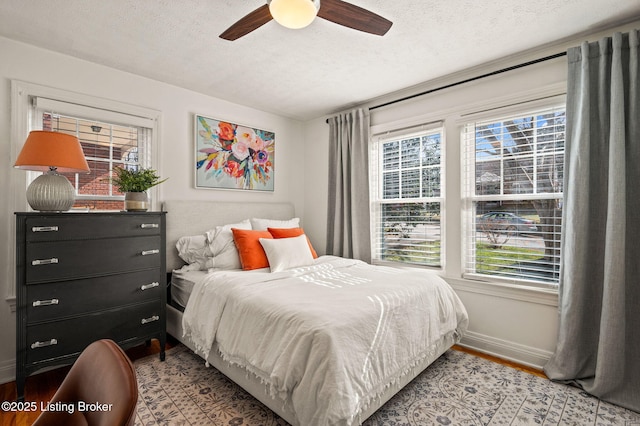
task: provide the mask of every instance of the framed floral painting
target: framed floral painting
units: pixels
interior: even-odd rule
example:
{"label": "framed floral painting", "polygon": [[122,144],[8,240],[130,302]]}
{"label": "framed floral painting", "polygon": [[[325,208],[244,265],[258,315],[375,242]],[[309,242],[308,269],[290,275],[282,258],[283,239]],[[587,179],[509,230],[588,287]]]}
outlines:
{"label": "framed floral painting", "polygon": [[247,190],[274,191],[274,171],[275,133],[202,116],[196,114],[195,119],[196,157],[196,188],[232,189]]}

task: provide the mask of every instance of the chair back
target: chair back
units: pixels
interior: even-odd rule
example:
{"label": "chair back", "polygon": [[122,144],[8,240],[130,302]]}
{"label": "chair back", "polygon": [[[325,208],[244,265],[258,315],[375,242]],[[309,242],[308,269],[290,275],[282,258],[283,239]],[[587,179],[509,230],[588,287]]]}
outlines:
{"label": "chair back", "polygon": [[91,343],[79,356],[50,402],[55,410],[43,411],[34,424],[38,426],[47,425],[81,425],[100,426],[133,425],[135,416],[138,393],[135,370],[132,363],[122,349],[112,340],[105,339]]}

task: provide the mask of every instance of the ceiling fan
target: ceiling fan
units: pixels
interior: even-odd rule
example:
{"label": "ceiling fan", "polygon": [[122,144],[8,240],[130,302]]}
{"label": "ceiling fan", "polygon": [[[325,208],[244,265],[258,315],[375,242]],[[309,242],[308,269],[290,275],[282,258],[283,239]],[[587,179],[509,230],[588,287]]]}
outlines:
{"label": "ceiling fan", "polygon": [[267,3],[242,18],[221,34],[220,38],[233,41],[253,31],[273,19],[285,27],[297,29],[302,28],[310,24],[316,16],[349,28],[381,36],[385,34],[390,29],[392,22],[372,12],[341,0],[267,0]]}

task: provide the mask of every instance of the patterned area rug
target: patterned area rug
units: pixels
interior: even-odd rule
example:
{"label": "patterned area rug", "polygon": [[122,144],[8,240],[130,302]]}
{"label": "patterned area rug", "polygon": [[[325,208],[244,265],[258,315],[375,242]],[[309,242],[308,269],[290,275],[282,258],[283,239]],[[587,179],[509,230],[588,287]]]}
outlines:
{"label": "patterned area rug", "polygon": [[[574,387],[561,385],[527,373],[458,351],[449,350],[365,422],[364,426],[393,425],[577,425],[611,425],[640,426],[640,414],[603,402]],[[266,426],[283,425],[287,423],[215,369],[205,367],[204,361],[181,344],[167,352],[166,362],[160,362],[155,355],[135,361],[139,388],[136,426],[166,425],[261,425]]]}

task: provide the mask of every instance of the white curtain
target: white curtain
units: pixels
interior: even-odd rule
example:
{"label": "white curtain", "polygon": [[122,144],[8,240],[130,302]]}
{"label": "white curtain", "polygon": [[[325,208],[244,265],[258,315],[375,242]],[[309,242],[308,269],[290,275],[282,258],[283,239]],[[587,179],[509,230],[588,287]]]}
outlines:
{"label": "white curtain", "polygon": [[367,262],[371,261],[369,186],[368,160],[370,124],[369,111],[365,109],[357,109],[328,119],[330,128],[329,141],[329,167],[327,237],[327,253],[343,257],[359,259]]}
{"label": "white curtain", "polygon": [[595,43],[586,43],[568,51],[569,69],[567,99],[567,127],[566,131],[562,252],[559,309],[559,333],[556,351],[545,368],[546,374],[552,379],[573,383],[599,398],[640,412],[640,88],[639,31],[633,31],[628,34],[619,33]]}

